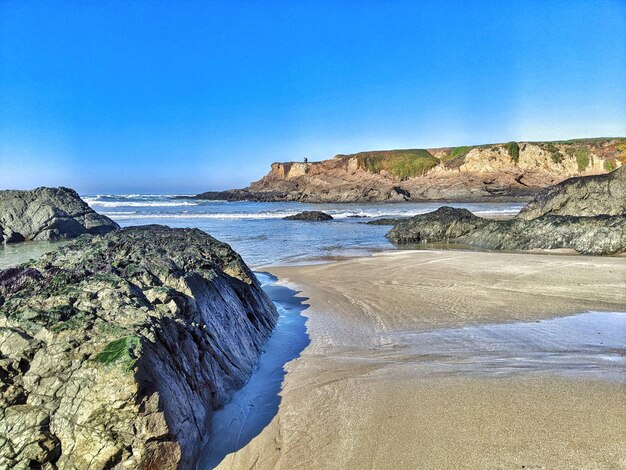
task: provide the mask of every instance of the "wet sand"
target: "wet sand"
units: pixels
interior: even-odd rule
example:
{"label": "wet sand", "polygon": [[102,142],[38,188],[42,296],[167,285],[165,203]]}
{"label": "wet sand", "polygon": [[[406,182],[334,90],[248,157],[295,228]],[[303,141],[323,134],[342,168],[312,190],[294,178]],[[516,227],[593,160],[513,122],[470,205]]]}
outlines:
{"label": "wet sand", "polygon": [[[403,468],[620,468],[626,467],[626,377],[606,381],[602,374],[561,374],[542,367],[489,375],[442,367],[424,350],[415,352],[408,343],[417,335],[434,330],[466,327],[462,337],[475,337],[471,329],[483,325],[539,321],[589,311],[626,311],[626,261],[622,258],[602,258],[560,255],[489,253],[454,251],[400,251],[322,265],[272,268],[271,273],[309,299],[305,312],[310,343],[297,359],[288,362],[278,412],[262,431],[235,453],[226,456],[218,468],[396,469]],[[453,363],[464,364],[465,358],[457,350]],[[624,346],[613,355],[623,358]],[[446,351],[436,347],[439,356]]]}

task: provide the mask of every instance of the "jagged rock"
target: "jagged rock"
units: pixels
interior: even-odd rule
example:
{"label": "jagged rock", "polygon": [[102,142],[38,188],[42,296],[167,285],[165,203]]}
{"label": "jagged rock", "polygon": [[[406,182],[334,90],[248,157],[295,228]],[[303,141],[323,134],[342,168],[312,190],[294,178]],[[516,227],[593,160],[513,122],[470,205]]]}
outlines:
{"label": "jagged rock", "polygon": [[433,212],[415,216],[397,223],[387,235],[391,242],[401,245],[423,243],[449,243],[469,245],[490,249],[507,250],[518,250],[571,248],[580,253],[594,255],[608,255],[626,252],[626,216],[606,216],[584,217],[547,215],[531,220],[522,219],[496,220],[477,217],[468,210],[443,207]]}
{"label": "jagged rock", "polygon": [[305,211],[289,216],[282,218],[285,220],[291,220],[312,221],[323,221],[332,220],[333,218],[332,216],[323,212],[319,211]]}
{"label": "jagged rock", "polygon": [[618,215],[626,213],[626,166],[622,166],[609,174],[573,178],[566,180],[556,185],[543,190],[521,210],[517,217],[525,219],[533,219],[547,214],[560,215],[592,216],[601,215]]}
{"label": "jagged rock", "polygon": [[222,405],[247,380],[277,319],[276,309],[244,262],[231,248],[199,230],[148,226],[123,229],[103,236],[86,235],[28,264],[0,272],[0,468],[136,468],[155,469],[194,468],[213,411]]}
{"label": "jagged rock", "polygon": [[94,234],[103,234],[120,228],[117,224],[107,217],[99,214],[92,210],[79,196],[74,190],[62,187],[56,188],[41,187],[30,191],[8,190],[0,191],[0,241],[7,243],[14,243],[27,240],[53,241],[72,238],[85,233]]}

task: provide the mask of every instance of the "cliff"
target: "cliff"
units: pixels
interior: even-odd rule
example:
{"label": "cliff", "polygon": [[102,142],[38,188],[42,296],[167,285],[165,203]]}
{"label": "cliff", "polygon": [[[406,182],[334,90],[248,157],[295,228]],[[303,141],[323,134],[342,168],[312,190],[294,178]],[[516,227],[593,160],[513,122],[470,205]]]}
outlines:
{"label": "cliff", "polygon": [[277,319],[276,309],[244,262],[231,248],[199,230],[146,226],[123,229],[103,236],[84,236],[34,262],[0,272],[0,468],[69,468],[100,469],[123,468],[161,469],[194,468],[213,410],[221,406],[247,380]]}
{"label": "cliff", "polygon": [[62,187],[56,188],[41,187],[30,191],[12,190],[0,191],[0,242],[13,243],[30,240],[53,241],[72,238],[85,233],[94,234],[103,234],[120,228],[117,224],[107,217],[96,213],[84,202],[74,190]]}
{"label": "cliff", "polygon": [[445,200],[462,200],[467,201],[488,199],[497,200],[528,199],[542,189],[574,176],[600,174],[608,172],[626,163],[626,138],[606,138],[551,142],[515,142],[467,147],[378,151],[336,156],[329,160],[310,163],[289,162],[272,164],[270,172],[260,180],[243,189],[199,194],[196,198],[205,199],[322,202],[355,202]]}

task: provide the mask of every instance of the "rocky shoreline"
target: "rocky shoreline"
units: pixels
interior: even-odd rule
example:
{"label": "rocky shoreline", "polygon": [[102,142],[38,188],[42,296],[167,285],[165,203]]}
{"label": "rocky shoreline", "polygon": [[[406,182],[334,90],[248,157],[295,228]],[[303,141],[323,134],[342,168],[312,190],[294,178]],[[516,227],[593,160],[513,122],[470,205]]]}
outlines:
{"label": "rocky shoreline", "polygon": [[103,236],[84,236],[36,261],[0,272],[0,373],[3,379],[0,391],[0,467],[7,468],[133,468],[192,468],[198,458],[210,416],[247,380],[277,320],[276,309],[242,259],[229,246],[196,229],[172,229],[161,226],[126,228]]}
{"label": "rocky shoreline", "polygon": [[468,210],[443,207],[433,212],[398,221],[386,236],[397,245],[428,243],[445,243],[462,244],[497,250],[524,250],[569,248],[583,254],[596,255],[613,255],[626,253],[626,167],[622,167],[609,174],[576,178],[565,181],[538,194],[513,220],[496,220],[477,217]]}
{"label": "rocky shoreline", "polygon": [[[199,229],[175,229],[157,225],[123,228],[90,209],[73,190],[41,188],[28,192],[0,192],[0,218],[4,232],[12,238],[55,240],[83,235],[39,259],[0,272],[0,468],[192,468],[197,462],[211,416],[247,381],[279,317],[275,307],[238,253]],[[394,225],[386,237],[400,246],[427,243],[454,243],[496,250],[522,250],[568,248],[589,255],[617,255],[626,253],[626,166],[609,173],[569,179],[542,191],[513,219],[497,220],[478,217],[467,210],[443,207],[433,212],[399,220],[385,219],[376,223]],[[331,220],[331,215],[311,210],[288,218],[299,220]]]}

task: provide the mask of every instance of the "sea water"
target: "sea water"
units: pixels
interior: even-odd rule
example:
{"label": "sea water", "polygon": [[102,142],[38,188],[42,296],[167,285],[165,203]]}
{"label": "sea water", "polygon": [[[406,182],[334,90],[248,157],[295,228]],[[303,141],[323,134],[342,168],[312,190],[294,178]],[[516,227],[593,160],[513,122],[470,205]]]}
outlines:
{"label": "sea water", "polygon": [[[373,251],[395,248],[384,236],[391,227],[367,225],[363,222],[383,217],[406,217],[432,211],[444,205],[468,209],[480,216],[513,216],[523,207],[522,203],[454,203],[432,202],[410,203],[367,203],[308,204],[295,202],[248,202],[204,201],[178,198],[173,195],[136,195],[89,195],[83,197],[93,209],[108,216],[124,227],[145,224],[162,224],[174,227],[192,227],[204,230],[216,238],[230,244],[250,266],[255,267],[266,265],[311,262],[342,256],[355,256],[367,254]],[[319,210],[331,214],[335,220],[324,222],[290,221],[282,218],[307,210]]]}
{"label": "sea water", "polygon": [[[396,248],[384,237],[391,227],[368,225],[364,222],[383,217],[406,217],[432,211],[444,205],[468,209],[480,216],[513,216],[523,207],[522,203],[455,203],[433,202],[407,203],[373,203],[309,204],[294,202],[248,202],[204,201],[189,199],[181,199],[174,195],[129,194],[125,195],[83,195],[83,199],[96,211],[111,218],[123,227],[150,224],[161,224],[173,227],[185,227],[198,228],[231,245],[252,268],[269,265],[319,262],[337,257],[366,255],[374,251]],[[37,256],[56,246],[44,243],[23,243],[0,249],[0,269]],[[290,221],[282,218],[307,210],[319,210],[331,214],[335,220],[324,222]]]}

